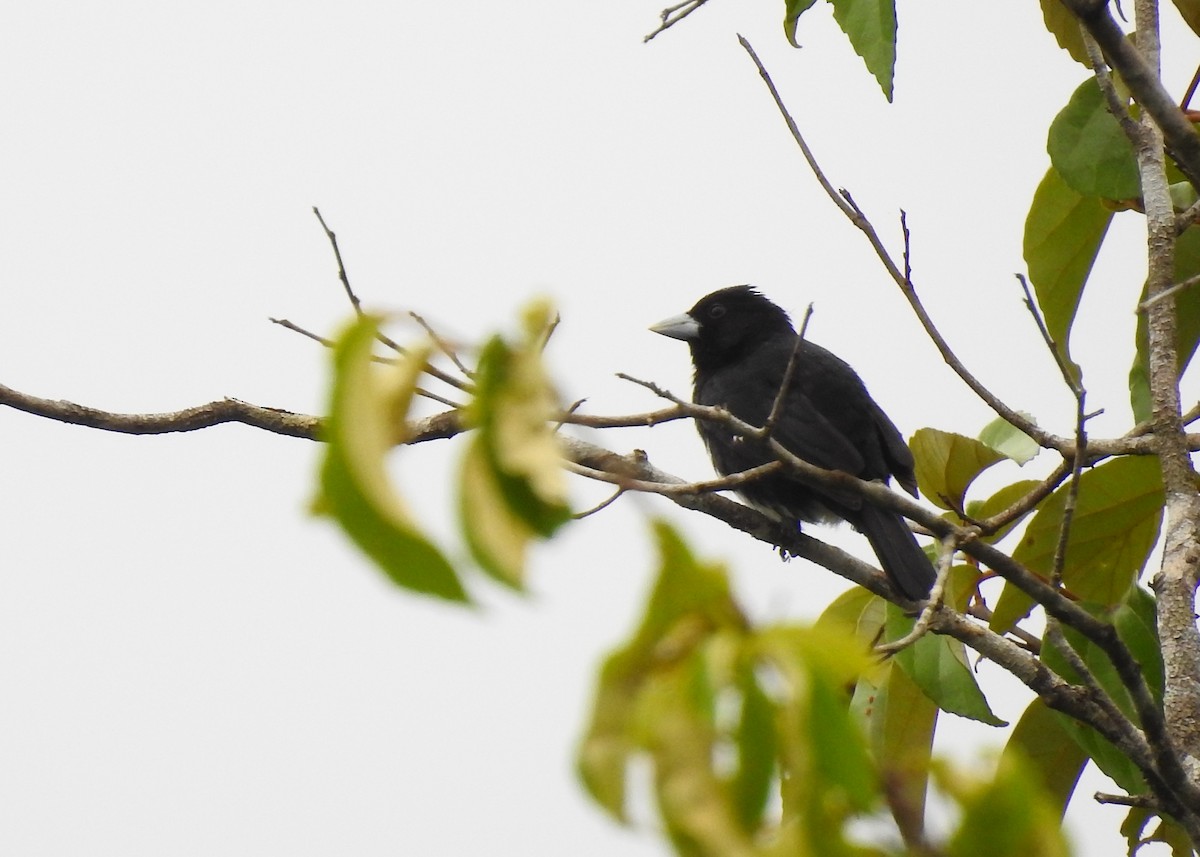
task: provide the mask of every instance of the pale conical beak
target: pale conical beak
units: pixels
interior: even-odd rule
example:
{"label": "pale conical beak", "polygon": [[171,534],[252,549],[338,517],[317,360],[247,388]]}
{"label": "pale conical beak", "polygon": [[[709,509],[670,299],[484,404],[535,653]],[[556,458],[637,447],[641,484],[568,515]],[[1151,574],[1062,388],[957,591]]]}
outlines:
{"label": "pale conical beak", "polygon": [[672,338],[689,342],[698,339],[700,332],[700,324],[692,317],[686,313],[662,320],[648,328],[653,332]]}

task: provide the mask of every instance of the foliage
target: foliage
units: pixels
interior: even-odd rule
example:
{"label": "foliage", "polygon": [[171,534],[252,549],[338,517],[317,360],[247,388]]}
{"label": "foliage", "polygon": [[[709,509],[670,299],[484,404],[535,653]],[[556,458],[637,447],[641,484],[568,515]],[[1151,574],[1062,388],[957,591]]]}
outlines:
{"label": "foliage", "polygon": [[[1094,456],[1073,470],[1063,445],[1033,438],[1041,431],[1030,417],[1010,414],[984,427],[977,438],[926,427],[911,438],[921,493],[941,511],[919,521],[954,543],[931,552],[943,567],[942,606],[916,617],[877,593],[856,586],[834,601],[815,624],[756,626],[738,604],[723,567],[697,558],[667,521],[651,523],[659,553],[658,575],[636,630],[601,666],[591,717],[579,750],[578,771],[588,793],[616,819],[627,820],[631,779],[648,759],[656,805],[673,846],[681,855],[884,854],[909,849],[951,855],[1066,854],[1058,824],[1085,765],[1093,763],[1130,794],[1169,798],[1117,728],[1080,702],[1095,695],[1135,731],[1149,730],[1147,705],[1161,711],[1165,683],[1154,596],[1138,584],[1160,533],[1165,498],[1159,460],[1151,455]],[[471,401],[461,414],[468,437],[457,484],[463,542],[479,568],[508,587],[522,586],[527,550],[569,521],[561,469],[567,456],[554,423],[562,414],[541,357],[552,324],[547,306],[527,309],[517,335],[489,339],[464,377]],[[389,451],[412,437],[414,390],[437,350],[419,343],[383,367],[373,361],[380,319],[363,315],[337,341],[318,509],[332,516],[397,585],[416,592],[466,602],[464,576],[423,531],[390,477]],[[1115,213],[1143,210],[1141,172],[1126,134],[1090,73],[1048,128],[1049,167],[1030,203],[1023,244],[1035,309],[1067,381],[1082,399],[1083,368],[1071,362],[1069,337]],[[967,777],[931,753],[941,711],[1001,727],[972,668],[967,646],[983,650],[979,634],[1035,692],[988,777]],[[896,9],[889,0],[831,0],[835,19],[891,101],[896,53]],[[1137,809],[1124,825],[1131,854],[1150,835],[1187,852],[1187,834],[1168,811]],[[1136,342],[1128,342],[1132,412],[1137,421],[1150,415],[1149,336],[1142,312]],[[1200,342],[1200,289],[1178,295],[1178,373],[1185,369]],[[1076,61],[1087,60],[1077,21],[1053,0],[1044,0],[1046,27]],[[1177,282],[1200,275],[1200,228],[1185,222],[1173,260]],[[934,842],[925,824],[931,790],[955,808],[953,826]],[[1046,450],[1069,466],[1048,477],[1020,474]],[[785,32],[795,45],[800,17],[815,0],[786,0]],[[1112,297],[1135,309],[1148,295],[1132,285],[1105,284]],[[939,615],[990,617],[988,624],[937,624]],[[880,657],[873,647],[915,636],[892,657]],[[885,820],[886,833],[863,834],[862,820]],[[1049,615],[1062,637],[1037,638]],[[1192,3],[1180,3],[1187,21],[1198,20]],[[1130,104],[1118,80],[1112,95]]]}

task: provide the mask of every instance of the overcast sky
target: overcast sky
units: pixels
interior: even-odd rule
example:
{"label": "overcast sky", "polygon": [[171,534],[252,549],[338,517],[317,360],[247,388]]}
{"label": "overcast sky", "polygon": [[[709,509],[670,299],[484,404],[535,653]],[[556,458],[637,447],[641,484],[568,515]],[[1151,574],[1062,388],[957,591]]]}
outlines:
{"label": "overcast sky", "polygon": [[[1044,129],[1084,76],[1041,30],[1037,4],[902,4],[895,105],[888,105],[821,3],[802,19],[799,51],[782,38],[782,3],[717,0],[648,45],[662,0],[606,3],[151,3],[15,3],[0,34],[5,131],[0,136],[0,382],[34,394],[132,413],[171,410],[227,396],[313,414],[322,410],[328,374],[320,346],[268,323],[272,315],[332,334],[349,314],[313,204],[340,235],[351,280],[369,307],[419,310],[448,335],[469,343],[512,321],[524,300],[549,294],[564,315],[549,354],[565,400],[587,397],[590,411],[627,414],[659,404],[613,374],[621,370],[688,392],[687,350],[645,329],[717,287],[749,281],[795,313],[816,302],[808,335],[850,361],[905,433],[926,425],[974,434],[992,417],[945,368],[887,276],[810,176],[734,33],[753,41],[835,184],[848,187],[894,249],[901,207],[909,213],[916,285],[958,353],[1003,399],[1063,432],[1074,410],[1019,300],[1021,226],[1045,166]],[[536,553],[528,599],[475,586],[486,609],[469,613],[396,592],[326,523],[308,517],[318,447],[235,425],[177,437],[125,438],[0,410],[0,522],[0,854],[123,855],[663,855],[650,821],[627,833],[586,801],[571,767],[599,659],[629,631],[653,573],[644,517],[668,514],[704,555],[729,560],[744,598],[766,620],[814,616],[845,584],[658,498],[624,499]],[[1113,254],[1126,256],[1085,301],[1075,347],[1104,433],[1129,424],[1125,384],[1141,270],[1134,215],[1123,217]],[[401,452],[396,472],[432,531],[449,540],[453,441]],[[659,467],[695,479],[712,474],[691,426],[588,435],[620,452],[643,447]],[[948,749],[995,746],[1002,734],[946,716]],[[1071,831],[1113,845],[1120,814],[1112,811]],[[1028,697],[1000,681],[996,713],[1015,720]],[[865,541],[845,529],[825,535],[868,558]],[[1190,77],[1182,55],[1167,57],[1175,92]],[[582,509],[605,494],[579,483],[574,502]]]}

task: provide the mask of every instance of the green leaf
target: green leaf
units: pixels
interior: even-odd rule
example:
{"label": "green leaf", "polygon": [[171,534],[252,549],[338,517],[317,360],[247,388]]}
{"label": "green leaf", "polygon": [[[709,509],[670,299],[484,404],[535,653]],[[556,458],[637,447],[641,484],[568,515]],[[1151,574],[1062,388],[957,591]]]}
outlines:
{"label": "green leaf", "polygon": [[410,590],[455,601],[467,601],[467,595],[451,565],[420,531],[388,475],[385,458],[406,435],[405,417],[430,348],[415,348],[395,366],[381,367],[372,363],[372,350],[380,319],[365,315],[338,338],[333,351],[334,376],[325,431],[326,444],[321,469],[319,496],[314,503],[314,510],[333,517],[344,531],[396,584]]}
{"label": "green leaf", "polygon": [[1093,196],[1114,200],[1126,200],[1140,197],[1140,176],[1132,146],[1115,117],[1108,111],[1105,99],[1094,77],[1089,76],[1075,91],[1050,126],[1047,147],[1053,166],[1068,186],[1083,196]]}
{"label": "green leaf", "polygon": [[[1146,785],[1137,766],[1123,753],[1093,729],[1067,716],[1056,713],[1061,726],[1106,775],[1131,794],[1144,792]],[[1128,716],[1132,709],[1128,694],[1114,668],[1103,652],[1070,628],[1064,626],[1063,633],[1072,648],[1076,650],[1095,678]],[[1042,661],[1057,673],[1073,683],[1081,683],[1082,679],[1054,646],[1045,645],[1041,654]]]}
{"label": "green leaf", "polygon": [[[1004,726],[1006,722],[996,717],[979,687],[967,660],[965,648],[960,641],[941,635],[927,634],[895,655],[894,660],[924,693],[943,710],[993,726]],[[892,604],[888,606],[887,639],[899,639],[911,630],[913,621]]]}
{"label": "green leaf", "polygon": [[[1022,466],[1034,458],[1040,451],[1038,444],[1027,434],[1001,417],[996,417],[979,433],[979,441]],[[1032,419],[1028,414],[1022,414],[1027,418]]]}
{"label": "green leaf", "polygon": [[1158,634],[1156,602],[1154,596],[1142,586],[1133,586],[1123,604],[1111,615],[1118,634],[1140,666],[1142,673],[1154,696],[1161,702],[1165,684],[1161,643]]}
{"label": "green leaf", "polygon": [[[1112,623],[1120,637],[1138,662],[1151,691],[1160,701],[1163,689],[1163,668],[1157,631],[1154,600],[1150,592],[1134,586],[1124,604],[1108,610],[1096,605],[1084,605],[1099,618]],[[1097,764],[1099,768],[1130,793],[1136,793],[1146,788],[1140,772],[1127,757],[1092,729],[1064,716],[1059,716],[1061,726]],[[1136,720],[1135,707],[1117,671],[1102,649],[1069,627],[1063,627],[1063,633],[1067,641],[1087,666],[1093,677],[1129,718]],[[1044,646],[1041,660],[1069,681],[1080,683],[1081,679],[1060,652],[1053,646]]]}
{"label": "green leaf", "polygon": [[952,511],[962,509],[966,490],[978,475],[993,464],[1004,459],[1002,454],[981,442],[965,436],[924,427],[917,431],[909,442],[914,456],[916,476],[922,493],[938,506]]}
{"label": "green leaf", "polygon": [[922,831],[933,738],[939,709],[892,659],[878,669],[861,677],[856,685],[851,708],[866,724],[870,745],[885,780],[896,796],[892,802],[897,824],[915,834]]}
{"label": "green leaf", "polygon": [[891,103],[893,96],[893,82],[896,53],[897,21],[894,0],[831,0],[834,17],[858,55],[863,58],[868,70],[877,79],[887,100]]}
{"label": "green leaf", "polygon": [[1072,59],[1090,68],[1090,63],[1081,33],[1078,18],[1059,0],[1041,0],[1041,7],[1046,28],[1055,38],[1059,46],[1068,52]]}
{"label": "green leaf", "polygon": [[1004,750],[1005,757],[1014,753],[1022,755],[1031,771],[1037,775],[1047,796],[1052,799],[1060,818],[1064,815],[1078,780],[1088,760],[1088,756],[1063,728],[1058,715],[1036,697],[1026,709],[1011,734]]}
{"label": "green leaf", "polygon": [[[1021,480],[1003,487],[985,500],[968,502],[966,510],[968,515],[972,520],[983,521],[1008,509],[1019,500],[1025,497],[1041,484],[1041,480]],[[981,537],[984,542],[993,543],[1002,539],[1022,520],[1034,510],[1030,509],[990,536]]]}
{"label": "green leaf", "polygon": [[1055,169],[1050,168],[1036,191],[1025,224],[1023,250],[1030,280],[1050,334],[1061,354],[1069,361],[1069,336],[1083,289],[1113,214],[1095,197],[1082,195],[1069,187]]}
{"label": "green leaf", "polygon": [[796,32],[799,16],[816,4],[814,0],[785,0],[785,19],[784,24],[785,34],[790,44],[797,49],[801,47],[797,40]]}
{"label": "green leaf", "polygon": [[[1174,298],[1176,317],[1176,342],[1179,375],[1187,368],[1193,358],[1200,343],[1200,287],[1190,287],[1177,292]],[[1137,315],[1136,344],[1136,355],[1130,375],[1131,404],[1135,419],[1140,422],[1150,418],[1151,412],[1149,386],[1147,314],[1140,311]],[[1175,250],[1174,281],[1180,282],[1200,274],[1200,229],[1190,228],[1177,238]],[[1138,303],[1146,300],[1147,294],[1144,287]]]}
{"label": "green leaf", "polygon": [[[1110,460],[1082,474],[1063,569],[1063,585],[1081,600],[1112,606],[1122,601],[1141,572],[1158,535],[1162,515],[1163,491],[1157,458],[1150,456],[1131,456]],[[1062,522],[1064,504],[1071,485],[1060,486],[1041,506],[1012,555],[1032,572],[1049,579]],[[998,632],[1006,631],[1032,608],[1032,599],[1014,586],[1007,583],[994,611],[991,627]]]}

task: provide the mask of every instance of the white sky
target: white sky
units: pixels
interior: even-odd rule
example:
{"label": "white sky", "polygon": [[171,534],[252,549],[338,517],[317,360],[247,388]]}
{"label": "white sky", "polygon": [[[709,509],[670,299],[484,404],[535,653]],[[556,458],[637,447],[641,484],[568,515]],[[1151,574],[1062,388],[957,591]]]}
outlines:
{"label": "white sky", "polygon": [[[990,417],[943,365],[889,280],[810,177],[734,32],[755,43],[835,184],[847,186],[896,249],[898,209],[909,211],[917,286],[959,353],[1000,395],[1056,430],[1068,429],[1073,407],[1021,306],[1016,282],[1024,211],[1045,168],[1044,129],[1083,75],[1040,29],[1037,4],[903,4],[896,105],[888,106],[821,4],[803,19],[798,52],[782,39],[782,3],[715,2],[647,46],[661,3],[210,3],[189,7],[120,1],[101,4],[46,2],[11,5],[0,33],[0,192],[4,201],[0,246],[0,382],[35,394],[131,412],[170,410],[228,396],[309,413],[321,410],[327,374],[320,348],[267,322],[272,315],[332,333],[347,314],[327,245],[309,209],[316,203],[339,235],[352,280],[368,305],[416,310],[466,342],[510,321],[528,296],[551,294],[564,314],[552,351],[564,395],[598,412],[634,412],[659,404],[612,374],[622,370],[688,392],[687,350],[644,329],[718,286],[750,281],[796,313],[816,301],[809,336],[849,359],[905,433],[926,425],[974,434]],[[815,566],[779,563],[769,549],[655,498],[622,501],[537,553],[528,600],[478,586],[487,609],[470,613],[394,592],[329,525],[306,516],[319,448],[236,425],[173,438],[111,435],[1,411],[0,853],[18,855],[500,854],[663,855],[653,831],[623,832],[589,804],[572,776],[572,759],[600,657],[628,631],[653,572],[642,515],[668,514],[705,555],[726,558],[759,617],[813,617],[844,585]],[[1141,266],[1132,214],[1118,260],[1085,302],[1075,348],[1106,433],[1129,422],[1125,384]],[[402,453],[398,471],[434,531],[448,535],[453,442]],[[699,479],[711,472],[691,427],[600,435],[614,449],[645,448],[660,467]],[[946,717],[950,748],[994,745],[996,731]],[[1118,812],[1072,824],[1075,838],[1115,845]],[[1014,720],[1027,698],[1001,681],[996,712]],[[1170,85],[1181,92],[1190,73],[1177,51]],[[825,534],[869,557],[865,542],[847,531]],[[577,485],[580,508],[603,494]]]}

